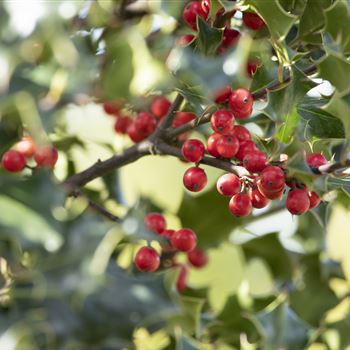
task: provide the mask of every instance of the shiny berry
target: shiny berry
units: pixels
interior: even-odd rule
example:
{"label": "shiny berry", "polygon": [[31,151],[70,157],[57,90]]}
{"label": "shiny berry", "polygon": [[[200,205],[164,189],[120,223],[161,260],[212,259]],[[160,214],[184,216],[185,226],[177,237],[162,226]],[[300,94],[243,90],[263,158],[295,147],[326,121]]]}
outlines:
{"label": "shiny berry", "polygon": [[249,193],[249,194],[251,201],[253,207],[259,209],[266,207],[269,203],[270,202],[268,198],[267,198],[256,188],[257,189],[252,189]]}
{"label": "shiny berry", "polygon": [[246,141],[244,141],[240,142],[239,149],[235,156],[237,159],[242,161],[246,154],[250,153],[251,152],[257,151],[259,150],[254,141],[248,140]]}
{"label": "shiny berry", "polygon": [[161,236],[162,236],[169,240],[170,241],[172,236],[176,231],[172,229],[164,229],[166,230],[162,231]]}
{"label": "shiny berry", "polygon": [[247,68],[246,66],[247,73],[249,77],[253,77],[254,76],[256,72],[258,67],[259,61],[252,59],[247,62]]}
{"label": "shiny berry", "polygon": [[181,46],[183,47],[188,45],[193,42],[193,41],[195,38],[195,36],[190,34],[186,34],[188,35],[183,35],[179,37],[177,41],[177,45]]}
{"label": "shiny berry", "polygon": [[258,30],[265,26],[265,22],[256,14],[251,12],[244,12],[243,15],[243,23],[249,28],[254,30]]}
{"label": "shiny berry", "polygon": [[154,116],[159,119],[160,119],[167,115],[168,112],[171,106],[171,102],[165,97],[161,96],[157,96],[153,101],[151,105],[151,111]]}
{"label": "shiny berry", "polygon": [[281,199],[284,193],[284,187],[283,185],[280,189],[272,191],[267,190],[266,188],[261,185],[261,181],[259,180],[258,179],[257,186],[258,188],[260,193],[267,198],[273,200]]}
{"label": "shiny berry", "polygon": [[36,162],[38,166],[48,168],[53,168],[55,165],[58,159],[58,152],[55,148],[50,145],[44,145],[37,149],[34,154],[34,159]]}
{"label": "shiny berry", "polygon": [[140,112],[134,122],[136,129],[138,129],[140,133],[147,136],[151,135],[156,128],[156,121],[154,117],[148,113],[146,112]]}
{"label": "shiny berry", "polygon": [[278,192],[282,190],[280,189],[283,189],[285,185],[285,175],[282,169],[276,166],[267,166],[262,172],[260,176],[260,183],[262,188],[269,192]]}
{"label": "shiny berry", "polygon": [[219,89],[215,92],[214,99],[215,103],[220,104],[222,104],[226,102],[231,94],[232,91],[230,86],[228,85]]}
{"label": "shiny berry", "polygon": [[229,209],[231,213],[235,216],[240,217],[246,216],[250,214],[252,209],[252,204],[249,195],[245,193],[239,193],[234,195],[231,199],[229,203]]}
{"label": "shiny berry", "polygon": [[159,213],[150,213],[145,216],[144,220],[144,224],[147,229],[155,233],[160,234],[166,229],[166,221],[163,215]]}
{"label": "shiny berry", "polygon": [[211,2],[210,0],[202,0],[201,3],[202,8],[205,13],[209,14],[210,10]]}
{"label": "shiny berry", "polygon": [[25,167],[26,163],[25,156],[21,153],[15,150],[9,150],[3,154],[2,160],[2,164],[3,168],[9,172],[18,172],[22,171]]}
{"label": "shiny berry", "polygon": [[181,264],[179,274],[177,278],[176,285],[177,291],[181,293],[182,292],[186,289],[186,285],[187,279],[188,270],[186,266],[182,265]]}
{"label": "shiny berry", "polygon": [[182,154],[186,160],[196,163],[200,161],[203,157],[205,152],[205,148],[204,144],[200,141],[195,139],[190,139],[185,142],[182,146]]}
{"label": "shiny berry", "polygon": [[237,113],[246,112],[252,109],[253,104],[254,100],[249,90],[243,88],[239,88],[237,89],[232,91],[232,92],[229,98],[229,102],[231,109],[234,113]]}
{"label": "shiny berry", "polygon": [[253,110],[252,106],[250,109],[246,110],[244,110],[233,112],[236,119],[242,120],[246,119],[252,115]]}
{"label": "shiny berry", "polygon": [[221,156],[225,158],[231,158],[235,156],[239,148],[239,143],[238,139],[234,136],[228,135],[222,135],[220,139],[218,140],[217,145],[217,150],[220,155]]}
{"label": "shiny berry", "polygon": [[309,209],[311,209],[316,208],[319,204],[321,200],[318,194],[312,191],[308,192],[307,193],[310,203],[310,205]]}
{"label": "shiny berry", "polygon": [[196,247],[197,241],[197,237],[194,231],[190,229],[186,228],[184,228],[177,231],[172,235],[171,240],[171,245],[176,249],[180,251],[186,252],[190,252],[191,251]]}
{"label": "shiny berry", "polygon": [[240,143],[244,141],[248,141],[251,140],[251,135],[249,131],[244,126],[240,125],[236,125],[230,133],[230,135],[232,135],[236,136]]}
{"label": "shiny berry", "polygon": [[207,150],[209,154],[215,157],[220,157],[220,155],[217,150],[217,143],[220,138],[223,135],[216,133],[210,135],[207,141]]}
{"label": "shiny berry", "polygon": [[243,166],[249,171],[253,173],[260,172],[267,166],[267,157],[265,153],[260,151],[253,151],[246,154],[243,159]]}
{"label": "shiny berry", "polygon": [[207,265],[208,261],[208,257],[207,253],[202,250],[198,248],[195,248],[195,249],[188,253],[187,252],[187,257],[190,264],[195,267],[197,268],[201,268]]}
{"label": "shiny berry", "polygon": [[121,116],[116,117],[116,122],[115,120],[114,128],[115,132],[120,134],[124,134],[126,133],[128,128],[132,121],[129,117],[120,115]]}
{"label": "shiny berry", "polygon": [[327,164],[327,159],[320,153],[314,153],[307,155],[306,160],[307,164],[313,169],[316,169],[323,165]]}
{"label": "shiny berry", "polygon": [[233,130],[235,118],[231,111],[224,109],[219,109],[219,110],[213,113],[211,117],[211,126],[214,131],[221,134],[227,134],[229,131]]}
{"label": "shiny berry", "polygon": [[222,175],[218,180],[217,183],[217,189],[220,194],[224,196],[228,196],[231,197],[235,194],[236,194],[240,191],[241,183],[241,182],[238,176],[237,176],[233,174],[230,173]]}
{"label": "shiny berry", "polygon": [[184,8],[183,13],[183,18],[186,23],[194,30],[197,30],[197,16],[201,17],[204,20],[208,19],[207,18],[209,13],[203,10],[201,3],[196,1],[192,1]]}
{"label": "shiny berry", "polygon": [[204,170],[200,168],[196,167],[192,167],[192,168],[187,169],[183,177],[183,183],[186,189],[193,192],[198,192],[202,190],[205,186],[207,182],[207,176]]}
{"label": "shiny berry", "polygon": [[34,140],[30,137],[28,136],[24,136],[21,140],[14,145],[13,149],[17,151],[27,158],[29,158],[33,156],[35,152],[36,147],[35,146]]}
{"label": "shiny berry", "polygon": [[157,270],[159,268],[160,264],[160,258],[156,250],[151,247],[141,247],[136,254],[135,259],[135,264],[138,269],[143,272],[153,272]]}
{"label": "shiny berry", "polygon": [[137,143],[145,139],[147,136],[138,129],[134,121],[133,120],[127,128],[126,132],[130,138],[133,142]]}
{"label": "shiny berry", "polygon": [[226,48],[231,47],[236,45],[240,37],[240,32],[234,29],[227,27],[224,29],[222,41],[221,45]]}
{"label": "shiny berry", "polygon": [[286,207],[289,212],[294,215],[299,215],[303,214],[309,210],[310,205],[310,201],[308,195],[306,191],[301,189],[294,189],[289,191],[286,202]]}
{"label": "shiny berry", "polygon": [[172,127],[175,128],[185,124],[197,118],[197,115],[191,112],[176,112],[175,118],[174,119],[172,123]]}

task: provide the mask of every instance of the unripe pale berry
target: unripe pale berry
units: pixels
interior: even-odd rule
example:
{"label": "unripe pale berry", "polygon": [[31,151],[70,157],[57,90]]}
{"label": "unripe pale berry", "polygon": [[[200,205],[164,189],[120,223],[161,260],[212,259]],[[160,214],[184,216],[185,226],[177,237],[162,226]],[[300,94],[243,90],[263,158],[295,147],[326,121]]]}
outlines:
{"label": "unripe pale berry", "polygon": [[234,195],[231,199],[229,203],[229,209],[231,213],[235,216],[240,217],[246,216],[250,214],[252,210],[252,204],[249,195],[246,193],[239,193]]}
{"label": "unripe pale berry", "polygon": [[269,192],[279,192],[285,185],[285,175],[282,169],[276,166],[267,166],[262,172],[260,176],[260,183],[262,188]]}
{"label": "unripe pale berry", "polygon": [[251,12],[244,12],[243,15],[243,23],[249,28],[254,30],[258,30],[265,26],[265,22],[256,14]]}
{"label": "unripe pale berry", "polygon": [[187,123],[197,118],[197,115],[191,112],[181,112],[177,111],[174,119],[172,123],[172,127],[175,128]]}
{"label": "unripe pale berry", "polygon": [[177,41],[177,45],[183,47],[188,45],[193,42],[193,41],[195,38],[195,36],[190,34],[186,34],[188,35],[184,35],[180,36],[178,40]]}
{"label": "unripe pale berry", "polygon": [[186,160],[196,163],[200,161],[203,157],[205,152],[205,148],[204,144],[200,141],[195,139],[190,139],[185,142],[182,146],[182,154]]}
{"label": "unripe pale berry", "polygon": [[202,250],[198,248],[196,248],[190,252],[187,253],[187,257],[190,264],[195,267],[197,268],[201,268],[207,265],[208,261],[208,257],[207,253]]}
{"label": "unripe pale berry", "polygon": [[257,189],[252,189],[249,193],[249,194],[251,201],[253,207],[259,209],[266,207],[269,203],[270,202],[268,198],[267,198],[256,188]]}
{"label": "unripe pale berry", "polygon": [[211,126],[214,131],[221,134],[226,134],[232,130],[233,131],[235,118],[231,111],[224,109],[219,109],[219,110],[213,113],[211,117]]}
{"label": "unripe pale berry", "polygon": [[313,169],[316,169],[321,166],[327,164],[327,159],[320,153],[314,153],[307,155],[306,160],[307,164]]}
{"label": "unripe pale berry", "polygon": [[147,136],[151,135],[156,128],[156,121],[154,117],[148,113],[146,112],[140,112],[134,122],[136,129],[138,129],[140,133]]}
{"label": "unripe pale berry", "polygon": [[215,134],[210,135],[207,141],[207,150],[209,154],[215,157],[220,157],[220,155],[217,150],[217,143],[219,139],[220,139],[222,135],[217,133],[213,133]]}
{"label": "unripe pale berry", "polygon": [[159,268],[160,264],[160,258],[156,250],[151,247],[141,247],[136,254],[135,259],[135,264],[138,269],[143,272],[153,272],[157,270]]}
{"label": "unripe pale berry", "polygon": [[207,12],[202,8],[201,3],[196,1],[192,1],[184,8],[183,13],[183,18],[186,23],[194,30],[197,30],[197,16],[201,17],[204,20],[206,20],[208,16],[209,12]]}
{"label": "unripe pale berry", "polygon": [[310,202],[310,206],[309,209],[311,209],[316,208],[319,204],[321,200],[318,194],[312,191],[311,191],[307,192],[307,194]]}
{"label": "unripe pale berry", "polygon": [[261,172],[267,165],[267,158],[265,153],[260,151],[253,151],[246,154],[243,159],[243,166],[249,171],[254,173],[257,172]]}
{"label": "unripe pale berry", "polygon": [[215,103],[220,104],[222,104],[226,102],[231,94],[232,90],[230,86],[228,85],[221,88],[215,92],[214,99]]}
{"label": "unripe pale berry", "polygon": [[166,229],[166,221],[163,215],[159,213],[150,213],[145,216],[144,221],[145,227],[151,231],[155,233],[160,234]]}
{"label": "unripe pale berry", "polygon": [[234,113],[246,112],[252,109],[253,104],[254,100],[249,90],[243,88],[239,88],[237,89],[232,91],[232,92],[229,98],[229,102],[231,109]]}
{"label": "unripe pale berry", "polygon": [[128,128],[132,121],[129,117],[121,115],[117,117],[115,122],[114,127],[115,132],[120,134],[124,134],[126,133]]}
{"label": "unripe pale berry", "polygon": [[216,145],[217,150],[220,155],[221,156],[225,158],[231,158],[235,156],[239,149],[239,143],[238,139],[234,136],[228,135],[222,135],[220,139],[218,141]]}
{"label": "unripe pale berry", "polygon": [[35,146],[34,140],[30,137],[28,136],[24,136],[21,140],[14,145],[13,149],[17,151],[27,158],[29,158],[33,156],[35,152],[36,147]]}
{"label": "unripe pale berry", "polygon": [[202,190],[205,186],[207,182],[207,176],[204,170],[200,168],[196,167],[192,167],[192,168],[187,169],[183,177],[183,183],[186,189],[193,192],[198,192]]}
{"label": "unripe pale berry", "polygon": [[23,154],[15,150],[9,150],[3,154],[2,161],[2,167],[9,172],[13,172],[13,173],[22,171],[25,168],[26,162],[25,158]]}
{"label": "unripe pale berry", "polygon": [[194,231],[190,229],[186,228],[184,228],[177,231],[172,235],[171,240],[171,245],[176,249],[180,251],[186,252],[190,252],[191,251],[196,247],[197,241],[197,237]]}
{"label": "unripe pale berry", "polygon": [[289,212],[294,215],[299,215],[303,214],[309,210],[310,205],[310,201],[306,191],[301,189],[294,189],[289,191],[286,202],[286,207]]}
{"label": "unripe pale berry", "polygon": [[233,129],[230,133],[230,135],[235,135],[241,144],[243,141],[250,141],[251,139],[251,135],[247,128],[241,125],[235,125]]}
{"label": "unripe pale berry", "polygon": [[58,159],[58,152],[55,148],[50,145],[45,145],[36,149],[35,153],[34,154],[34,159],[36,162],[38,166],[48,168],[53,168],[55,165]]}
{"label": "unripe pale berry", "polygon": [[239,148],[235,156],[237,159],[242,161],[246,154],[250,153],[251,152],[257,151],[259,150],[254,141],[250,140],[246,140],[248,141],[243,141],[240,143]]}
{"label": "unripe pale berry", "polygon": [[153,101],[151,105],[151,111],[154,116],[159,119],[163,118],[168,112],[170,108],[171,104],[171,103],[167,98],[162,96],[157,96]]}
{"label": "unripe pale berry", "polygon": [[223,175],[218,179],[217,184],[217,189],[220,194],[224,196],[228,196],[230,197],[236,194],[240,191],[241,183],[241,182],[238,176],[237,176],[233,174],[229,173]]}

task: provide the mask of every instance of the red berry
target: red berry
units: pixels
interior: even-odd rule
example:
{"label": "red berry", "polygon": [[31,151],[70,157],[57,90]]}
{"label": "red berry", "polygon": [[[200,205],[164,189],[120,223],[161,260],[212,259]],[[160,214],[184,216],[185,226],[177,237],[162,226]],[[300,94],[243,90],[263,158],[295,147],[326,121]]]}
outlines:
{"label": "red berry", "polygon": [[129,126],[128,126],[126,131],[128,135],[133,142],[137,143],[143,140],[148,136],[144,134],[136,127],[135,121],[132,121]]}
{"label": "red berry", "polygon": [[238,151],[239,147],[239,143],[238,139],[234,136],[228,135],[222,135],[220,139],[218,141],[216,146],[217,150],[220,155],[221,156],[225,158],[231,158],[235,156]]}
{"label": "red berry", "polygon": [[279,192],[284,188],[285,184],[285,175],[282,169],[276,166],[267,166],[262,172],[260,176],[260,183],[262,188],[269,192]]}
{"label": "red berry", "polygon": [[144,224],[146,228],[155,233],[160,234],[166,229],[166,221],[163,215],[159,213],[150,213],[145,216],[144,220]]}
{"label": "red berry", "polygon": [[182,265],[181,264],[179,274],[177,278],[176,287],[178,292],[181,292],[185,290],[186,288],[187,275],[188,271],[186,266]]}
{"label": "red berry", "polygon": [[236,136],[240,143],[244,141],[248,141],[251,140],[251,135],[250,133],[244,126],[240,125],[236,125],[230,133],[232,135]]}
{"label": "red berry", "polygon": [[258,30],[265,26],[265,22],[256,14],[251,12],[244,12],[243,15],[243,23],[249,28],[254,30]]}
{"label": "red berry", "polygon": [[156,250],[151,247],[141,247],[136,254],[135,259],[135,264],[138,269],[143,272],[153,272],[157,270],[159,268],[160,264],[160,258]]}
{"label": "red berry", "polygon": [[210,9],[211,1],[209,0],[202,0],[201,3],[202,8],[204,12],[208,14],[210,13]]}
{"label": "red berry", "polygon": [[234,195],[231,199],[229,203],[229,209],[232,214],[238,217],[241,217],[246,216],[250,214],[252,209],[252,204],[249,195],[245,193],[239,193]]}
{"label": "red berry", "polygon": [[228,110],[224,109],[219,109],[219,110],[213,113],[211,117],[211,126],[214,131],[221,134],[226,134],[230,131],[233,130],[234,124],[235,119],[233,114]]}
{"label": "red berry", "polygon": [[214,94],[214,99],[215,103],[220,104],[222,104],[226,102],[231,94],[232,91],[230,86],[228,85],[226,86],[225,86],[216,91],[215,96]]}
{"label": "red berry", "polygon": [[243,159],[243,166],[249,171],[254,173],[257,172],[261,172],[267,165],[267,158],[265,153],[260,151],[253,151],[246,154]]}
{"label": "red berry", "polygon": [[176,128],[193,120],[197,118],[197,115],[191,112],[176,112],[176,115],[172,123],[172,127],[175,128]]}
{"label": "red berry", "polygon": [[239,149],[235,156],[237,159],[242,161],[246,154],[252,152],[257,151],[259,150],[256,145],[254,141],[248,140],[246,141],[242,141],[240,144]]}
{"label": "red berry", "polygon": [[252,59],[248,61],[246,69],[249,77],[253,77],[256,72],[258,67],[259,61]]}
{"label": "red berry", "polygon": [[284,191],[284,187],[283,185],[280,189],[273,191],[269,191],[261,185],[261,181],[260,180],[257,182],[257,186],[258,188],[260,193],[267,198],[273,200],[281,199],[283,195]]}
{"label": "red berry", "polygon": [[188,35],[183,35],[178,38],[177,43],[180,46],[186,46],[190,44],[195,38],[195,36],[190,34],[186,34]]}
{"label": "red berry", "polygon": [[192,1],[184,8],[183,13],[183,18],[186,23],[194,30],[197,30],[197,16],[201,17],[204,20],[208,19],[207,18],[209,13],[203,10],[201,3],[196,1]]}
{"label": "red berry", "polygon": [[35,144],[32,138],[28,136],[24,136],[21,141],[17,142],[14,146],[13,149],[17,151],[23,155],[24,157],[29,158],[33,156],[35,152],[36,146],[35,148]]}
{"label": "red berry", "polygon": [[171,245],[176,249],[180,251],[186,252],[190,252],[191,251],[196,247],[197,241],[197,237],[194,231],[190,229],[186,228],[184,228],[177,231],[172,235],[171,240]]}
{"label": "red berry", "polygon": [[234,29],[227,27],[224,30],[222,41],[221,45],[226,48],[231,47],[236,45],[240,37],[240,32]]}
{"label": "red berry", "polygon": [[207,182],[207,176],[204,170],[200,168],[196,167],[192,167],[192,168],[187,169],[183,177],[183,183],[186,189],[193,192],[198,192],[202,190],[205,186]]}
{"label": "red berry", "polygon": [[220,157],[220,155],[217,150],[217,143],[219,139],[220,139],[222,135],[217,133],[212,133],[214,134],[210,135],[207,141],[207,149],[209,154],[215,157]]}
{"label": "red berry", "polygon": [[242,120],[247,118],[250,117],[253,111],[253,110],[252,106],[251,108],[245,111],[246,110],[238,111],[234,112],[234,115],[236,119]]}
{"label": "red berry", "polygon": [[327,160],[322,154],[318,153],[313,153],[308,155],[307,154],[306,161],[307,163],[311,168],[316,169],[323,165],[327,164]]}
{"label": "red berry", "polygon": [[140,112],[134,122],[136,129],[138,129],[140,133],[141,133],[146,136],[147,136],[151,135],[156,128],[156,121],[154,117],[148,113],[146,112]]}
{"label": "red berry", "polygon": [[192,252],[187,253],[187,257],[190,264],[195,267],[197,268],[201,268],[208,264],[208,256],[205,252],[198,248],[195,249],[191,251]]}
{"label": "red berry", "polygon": [[120,106],[121,107],[119,102],[113,101],[108,101],[103,104],[103,108],[105,112],[106,113],[112,115],[118,115],[118,114],[120,110]]}
{"label": "red berry", "polygon": [[151,111],[154,116],[159,119],[160,119],[167,115],[168,112],[171,106],[171,102],[166,98],[162,96],[157,96],[153,101],[151,105]]}
{"label": "red berry", "polygon": [[166,230],[162,231],[161,235],[168,239],[170,241],[172,236],[175,232],[175,230],[171,229],[164,229]]}
{"label": "red berry", "polygon": [[228,196],[230,197],[236,194],[240,191],[241,183],[241,182],[238,176],[237,176],[233,174],[229,173],[223,175],[218,179],[217,184],[217,189],[220,194],[224,196]]}
{"label": "red berry", "polygon": [[308,192],[307,193],[310,203],[310,205],[309,209],[312,209],[318,206],[321,200],[318,194],[312,191]]}
{"label": "red berry", "polygon": [[303,214],[309,210],[310,205],[310,201],[306,191],[304,190],[298,189],[294,189],[289,191],[286,202],[286,207],[289,212],[294,215],[299,215]]}
{"label": "red berry", "polygon": [[121,116],[116,117],[116,122],[115,120],[114,128],[115,132],[120,134],[124,134],[126,133],[128,128],[132,121],[131,120],[129,117],[120,115]]}
{"label": "red berry", "polygon": [[10,172],[18,172],[22,171],[25,167],[26,163],[25,156],[21,153],[15,150],[9,150],[3,154],[2,161],[2,165],[4,169]]}
{"label": "red berry", "polygon": [[257,189],[252,189],[249,193],[249,194],[252,204],[253,207],[259,209],[266,207],[268,205],[270,201],[256,188]]}
{"label": "red berry", "polygon": [[55,148],[50,145],[44,145],[36,150],[34,156],[34,158],[38,166],[44,167],[47,168],[53,168],[55,165],[58,159],[58,152]]}
{"label": "red berry", "polygon": [[200,161],[203,157],[205,152],[205,148],[204,144],[200,141],[195,139],[190,139],[185,142],[182,146],[182,154],[186,160],[196,163]]}
{"label": "red berry", "polygon": [[253,104],[254,100],[253,97],[250,92],[246,89],[242,88],[238,88],[238,89],[232,91],[232,92],[229,98],[229,103],[232,111],[235,113],[239,114],[242,120],[242,114],[246,113],[252,109]]}

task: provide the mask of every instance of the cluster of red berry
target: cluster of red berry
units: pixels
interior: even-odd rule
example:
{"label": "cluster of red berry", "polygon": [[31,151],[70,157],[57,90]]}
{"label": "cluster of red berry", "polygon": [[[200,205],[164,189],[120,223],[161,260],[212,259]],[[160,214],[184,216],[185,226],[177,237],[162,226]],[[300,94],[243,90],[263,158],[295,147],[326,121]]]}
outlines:
{"label": "cluster of red berry", "polygon": [[56,149],[50,145],[45,145],[37,148],[32,138],[28,136],[24,136],[21,141],[17,142],[13,147],[13,148],[4,153],[2,157],[2,167],[9,172],[13,172],[13,173],[22,171],[26,167],[27,159],[33,158],[36,163],[37,167],[52,168],[54,167],[58,159],[58,153]]}
{"label": "cluster of red berry", "polygon": [[[208,257],[206,253],[198,248],[196,248],[197,242],[197,237],[193,230],[187,228],[183,228],[177,231],[166,228],[166,221],[163,215],[156,213],[149,213],[144,220],[145,227],[149,230],[165,238],[168,243],[162,244],[162,253],[167,254],[172,253],[171,264],[172,267],[180,267],[180,271],[177,282],[177,290],[182,291],[186,288],[187,266],[184,264],[180,264],[175,261],[174,257],[177,252],[183,252],[187,254],[187,259],[190,265],[196,268],[204,267],[208,261]],[[138,269],[143,272],[153,272],[159,269],[161,262],[161,257],[155,249],[149,246],[143,247],[138,250],[135,257],[135,264]]]}
{"label": "cluster of red berry", "polygon": [[[192,30],[197,31],[197,17],[199,17],[203,20],[217,27],[223,27],[223,33],[221,42],[217,50],[217,54],[222,54],[237,44],[241,34],[237,29],[231,27],[231,18],[236,14],[236,10],[232,11],[226,12],[224,8],[220,8],[215,15],[215,18],[211,19],[210,16],[210,7],[211,5],[210,0],[204,0],[200,1],[192,1],[187,4],[183,11],[183,19],[185,22]],[[265,25],[264,21],[255,13],[246,11],[242,15],[243,22],[246,27],[252,30],[258,30],[264,27]],[[191,34],[187,34],[180,37],[177,43],[181,46],[188,46],[196,40],[196,35]],[[247,72],[249,76],[255,75],[259,61],[255,59],[249,59],[247,66]]]}

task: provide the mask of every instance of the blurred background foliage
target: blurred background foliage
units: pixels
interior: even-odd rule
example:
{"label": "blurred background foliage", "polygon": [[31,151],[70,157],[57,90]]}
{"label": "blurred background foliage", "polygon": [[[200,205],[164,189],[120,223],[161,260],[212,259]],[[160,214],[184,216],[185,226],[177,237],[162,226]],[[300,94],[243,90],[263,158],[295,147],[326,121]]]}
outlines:
{"label": "blurred background foliage", "polygon": [[[213,32],[206,22],[199,24],[199,45],[203,53],[176,45],[177,36],[191,32],[182,26],[183,1],[130,1],[132,6],[126,8],[127,1],[100,0],[92,1],[5,1],[0,4],[0,153],[7,151],[26,131],[40,144],[49,139],[60,151],[59,162],[53,173],[26,170],[22,175],[0,174],[0,349],[12,350],[57,349],[135,349],[139,350],[182,349],[297,349],[324,350],[350,349],[349,287],[350,277],[349,233],[350,219],[349,179],[317,178],[304,164],[303,151],[313,149],[339,161],[349,140],[350,18],[349,1],[319,0],[246,0],[238,4],[234,1],[212,0],[212,7],[255,9],[268,26],[256,35],[246,30],[237,47],[219,58],[211,55],[221,39],[222,31]],[[198,195],[189,194],[183,188],[182,175],[187,166],[171,157],[146,157],[86,186],[85,193],[117,215],[126,217],[121,225],[109,222],[87,209],[87,200],[67,198],[59,183],[71,175],[127,147],[131,141],[114,133],[112,119],[103,112],[101,100],[125,99],[131,113],[146,109],[154,95],[181,92],[186,98],[186,109],[200,113],[216,89],[226,84],[249,87],[253,92],[288,74],[294,78],[281,89],[269,93],[268,98],[256,103],[253,116],[245,126],[257,134],[261,146],[273,154],[283,152],[290,155],[290,170],[323,195],[323,203],[318,209],[301,217],[291,217],[281,202],[246,219],[236,219],[227,212],[227,201],[215,192],[215,181],[222,171],[205,166],[209,179],[206,189]],[[190,227],[198,234],[199,246],[208,250],[210,262],[203,270],[190,270],[187,290],[180,296],[173,287],[179,269],[166,269],[150,276],[136,272],[132,263],[135,251],[142,240],[150,240],[158,250],[157,238],[143,228],[143,217],[150,209],[163,211],[171,228]],[[243,73],[248,57],[258,57],[262,64],[252,80]],[[314,63],[318,68],[317,79],[309,79],[302,71]],[[204,125],[193,135],[202,138],[209,134]],[[241,27],[241,14],[237,12],[233,25]]]}

